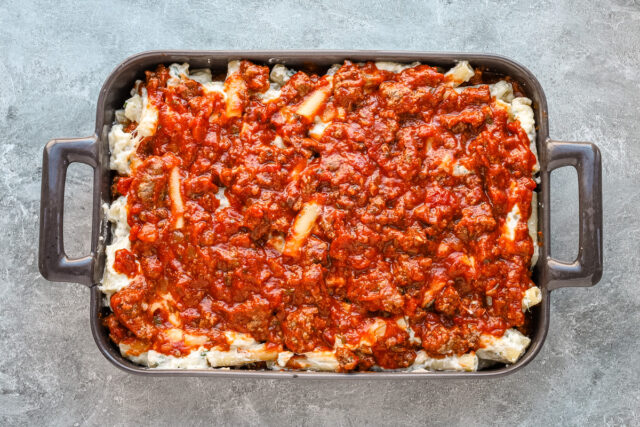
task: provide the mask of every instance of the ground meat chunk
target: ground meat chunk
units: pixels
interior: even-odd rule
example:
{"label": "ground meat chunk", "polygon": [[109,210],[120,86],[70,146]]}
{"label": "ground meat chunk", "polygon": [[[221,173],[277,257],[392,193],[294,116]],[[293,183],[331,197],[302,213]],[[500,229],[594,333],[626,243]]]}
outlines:
{"label": "ground meat chunk", "polygon": [[269,89],[269,68],[265,66],[259,66],[243,59],[240,64],[239,70],[242,77],[247,83],[248,88],[253,91],[264,92]]}
{"label": "ground meat chunk", "polygon": [[334,85],[334,98],[339,105],[348,108],[362,100],[364,95],[364,89],[365,81],[362,76],[358,67],[354,66],[351,62],[346,61],[344,65],[335,73],[333,81]]}
{"label": "ground meat chunk", "polygon": [[397,313],[401,312],[404,305],[404,299],[398,290],[389,271],[378,269],[374,269],[349,280],[348,289],[348,296],[351,300],[356,301],[366,309],[373,312],[380,311],[391,313]]}
{"label": "ground meat chunk", "polygon": [[136,172],[136,176],[132,183],[132,189],[137,196],[139,201],[148,207],[157,206],[161,198],[162,194],[166,189],[167,178],[165,172],[164,164],[161,158],[155,156],[151,156],[144,161],[138,168]]}
{"label": "ground meat chunk", "polygon": [[436,311],[437,311],[450,317],[454,316],[457,312],[460,301],[460,297],[456,289],[452,286],[446,286],[440,293],[436,299],[434,304]]}
{"label": "ground meat chunk", "polygon": [[318,309],[315,307],[301,307],[287,315],[285,320],[282,325],[284,336],[284,341],[288,348],[297,353],[302,353],[311,351],[326,344],[322,338],[321,334],[323,329],[326,325],[326,321],[318,315]]}
{"label": "ground meat chunk", "polygon": [[157,331],[153,324],[147,320],[146,311],[144,307],[145,300],[149,292],[149,287],[147,281],[142,277],[136,277],[129,286],[114,294],[111,298],[110,304],[114,314],[122,325],[126,326],[136,337],[143,339],[151,339]]}
{"label": "ground meat chunk", "polygon": [[412,113],[417,111],[412,90],[402,83],[392,82],[383,82],[380,86],[381,93],[385,100],[388,107],[398,113]]}

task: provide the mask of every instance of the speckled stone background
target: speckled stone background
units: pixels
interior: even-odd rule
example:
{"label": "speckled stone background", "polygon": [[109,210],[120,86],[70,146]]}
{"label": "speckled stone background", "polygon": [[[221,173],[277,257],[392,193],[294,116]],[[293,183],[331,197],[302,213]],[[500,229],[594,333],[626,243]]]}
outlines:
{"label": "speckled stone background", "polygon": [[[0,9],[0,424],[45,424],[54,425],[189,424],[416,425],[421,424],[640,425],[640,224],[637,219],[640,206],[640,4],[637,0],[501,2],[485,1],[470,7],[467,2],[443,1],[430,3],[381,1],[263,2],[169,1],[158,7],[155,1],[1,1]],[[283,49],[296,48],[395,49],[490,52],[505,55],[526,65],[538,76],[548,98],[551,136],[557,139],[596,141],[604,161],[605,272],[602,281],[594,288],[553,291],[550,334],[540,355],[522,371],[502,379],[446,382],[433,380],[380,382],[273,380],[223,380],[188,378],[147,378],[124,374],[109,363],[97,350],[89,331],[88,290],[80,285],[45,282],[37,270],[37,249],[42,147],[50,138],[91,135],[99,90],[106,76],[125,57],[146,49]],[[567,261],[577,254],[577,193],[575,172],[569,169],[553,173],[553,253]],[[86,253],[90,229],[90,167],[73,165],[69,177],[65,238],[70,255]]]}

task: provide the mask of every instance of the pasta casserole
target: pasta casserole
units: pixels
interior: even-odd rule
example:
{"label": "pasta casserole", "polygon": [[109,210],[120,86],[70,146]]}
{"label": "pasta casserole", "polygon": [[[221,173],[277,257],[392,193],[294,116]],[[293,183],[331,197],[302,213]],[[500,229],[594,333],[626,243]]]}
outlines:
{"label": "pasta casserole", "polygon": [[112,312],[104,320],[122,354],[135,363],[158,369],[203,369],[241,367],[290,370],[298,369],[345,372],[379,370],[475,370],[492,363],[514,363],[527,349],[528,310],[542,299],[530,276],[537,256],[535,123],[530,101],[510,79],[493,81],[464,61],[447,71],[426,65],[379,62],[337,64],[324,73],[295,71],[281,64],[269,67],[244,61],[230,61],[226,75],[215,75],[208,69],[190,70],[188,64],[161,65],[137,82],[109,134],[110,166],[115,172],[112,203],[104,206],[106,219],[112,223],[111,243],[106,248],[107,263],[100,287]]}

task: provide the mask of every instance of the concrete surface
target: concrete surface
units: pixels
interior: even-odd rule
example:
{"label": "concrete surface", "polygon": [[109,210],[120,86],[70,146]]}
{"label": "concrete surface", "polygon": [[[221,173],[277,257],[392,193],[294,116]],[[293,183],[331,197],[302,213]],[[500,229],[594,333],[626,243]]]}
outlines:
{"label": "concrete surface", "polygon": [[[169,2],[157,7],[154,1],[73,2],[0,1],[0,275],[0,424],[90,425],[95,424],[234,424],[369,425],[402,424],[640,425],[640,224],[637,219],[640,206],[640,79],[640,2],[609,0],[591,5],[582,1],[486,2],[472,6],[454,0],[430,3],[377,1],[271,2],[254,1],[225,4],[213,1]],[[595,141],[604,158],[605,272],[601,283],[591,289],[565,289],[553,292],[551,326],[546,344],[537,359],[519,373],[498,380],[363,382],[343,381],[327,382],[227,380],[184,378],[153,379],[127,375],[106,362],[92,341],[88,319],[88,290],[80,285],[47,283],[39,274],[36,257],[42,147],[49,138],[88,135],[93,131],[96,102],[101,83],[119,61],[141,50],[174,49],[251,49],[326,48],[401,49],[490,52],[506,55],[528,66],[539,78],[548,97],[551,136],[558,139]],[[570,259],[577,251],[577,196],[575,172],[564,170],[553,174],[554,254]],[[87,167],[72,167],[68,186],[67,246],[71,255],[86,252],[89,233],[90,175]]]}

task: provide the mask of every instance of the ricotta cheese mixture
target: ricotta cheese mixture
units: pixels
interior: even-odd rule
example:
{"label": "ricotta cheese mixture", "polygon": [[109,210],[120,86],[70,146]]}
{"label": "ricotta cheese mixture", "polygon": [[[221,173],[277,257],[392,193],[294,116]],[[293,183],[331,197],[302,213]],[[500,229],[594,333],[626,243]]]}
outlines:
{"label": "ricotta cheese mixture", "polygon": [[[294,369],[325,371],[349,370],[350,360],[367,348],[369,353],[397,330],[413,345],[420,347],[425,330],[414,330],[406,316],[393,320],[389,317],[368,318],[361,328],[360,337],[335,337],[333,348],[315,349],[297,343],[292,347],[302,349],[295,352],[257,340],[248,332],[225,330],[219,339],[226,344],[210,345],[210,337],[191,333],[184,323],[190,314],[179,311],[177,302],[168,291],[153,301],[135,302],[134,292],[121,297],[121,290],[136,290],[145,275],[158,274],[153,259],[124,257],[123,253],[131,254],[132,226],[139,239],[154,239],[154,230],[129,222],[127,195],[119,195],[111,204],[103,206],[104,216],[112,225],[111,242],[106,249],[106,265],[100,289],[118,310],[144,310],[149,313],[164,313],[153,317],[155,321],[170,326],[162,332],[174,347],[150,348],[139,343],[146,332],[138,325],[124,325],[137,331],[134,337],[112,318],[108,324],[123,356],[135,363],[157,369],[205,369],[234,367],[258,363],[275,370]],[[189,70],[189,64],[173,64],[168,67],[167,88],[183,91],[194,91],[200,86],[203,93],[216,97],[231,118],[246,106],[246,93],[267,105],[276,105],[281,98],[291,96],[291,87],[308,94],[295,110],[285,106],[274,117],[286,126],[297,126],[296,116],[308,124],[308,144],[311,149],[325,137],[334,138],[336,118],[344,119],[345,108],[337,108],[329,114],[320,110],[332,93],[334,97],[349,95],[350,85],[339,86],[336,80],[341,68],[340,63],[332,67],[312,90],[300,87],[311,84],[301,78],[288,85],[297,73],[281,64],[272,66],[266,82],[238,79],[244,64],[239,61],[230,61],[226,80],[214,80],[209,69]],[[174,112],[196,107],[176,99],[176,109],[171,111],[159,106],[142,81],[138,81],[123,109],[116,112],[117,121],[109,131],[110,168],[124,178],[116,182],[115,186],[133,185],[127,179],[136,168],[148,167],[156,170],[153,180],[142,184],[152,188],[166,176],[170,177],[167,186],[171,203],[172,228],[179,232],[187,221],[198,221],[197,214],[183,194],[209,184],[192,180],[185,182],[177,165],[144,165],[137,153],[158,130],[160,117],[167,121]],[[439,370],[476,371],[480,361],[514,363],[522,356],[531,340],[515,328],[508,328],[501,336],[484,332],[478,337],[478,350],[460,354],[431,355],[424,349],[417,350],[409,362],[403,361],[401,368],[370,366],[370,370],[398,370],[421,372]],[[316,226],[325,226],[330,211],[317,202],[308,201],[296,208],[299,212],[288,234],[271,231],[266,244],[276,253],[296,257]],[[530,143],[529,149],[536,156],[532,174],[539,172],[536,148],[536,131],[531,99],[514,95],[514,86],[503,80],[488,85],[493,106],[506,110],[510,122],[517,122]],[[527,218],[517,200],[523,189],[516,186],[507,191],[510,207],[500,226],[502,243],[516,246],[521,230],[526,229],[534,246],[530,264],[534,266],[538,257],[536,192],[532,192],[531,213]],[[478,84],[469,84],[476,74],[468,62],[462,61],[443,75],[447,84],[459,94],[483,87]],[[474,177],[474,168],[447,155],[432,159],[438,170],[457,178]],[[238,202],[232,188],[224,185],[224,178],[213,194],[218,211],[232,209]],[[425,305],[446,312],[448,300],[437,297],[451,287],[435,283],[424,296]],[[533,285],[522,293],[521,312],[526,312],[542,300],[541,290]],[[401,73],[419,67],[419,63],[376,62],[372,67],[392,73]],[[401,87],[381,84],[392,103],[401,103],[406,95]],[[291,171],[290,179],[303,189],[309,178],[304,172],[305,161]],[[292,144],[288,139],[276,134],[269,143],[279,150],[285,150]],[[474,257],[459,256],[460,269],[474,271],[477,267]],[[442,242],[437,249],[437,255],[456,254],[450,243]],[[233,252],[221,255],[226,262],[222,269],[237,268]],[[337,173],[341,165],[329,156],[324,166]],[[422,214],[428,223],[443,214],[432,209]],[[329,283],[345,282],[339,275],[324,278]],[[487,292],[485,303],[490,307],[497,301]],[[186,272],[179,270],[173,273],[178,283]],[[430,139],[426,148],[436,153],[442,148],[432,147]],[[332,246],[330,254],[338,259],[341,255]],[[236,132],[242,134],[251,130],[245,125]],[[349,302],[345,301],[341,309],[350,312]],[[218,112],[212,110],[210,121],[215,121]],[[411,152],[407,149],[403,155],[410,161]],[[216,304],[206,297],[201,304]],[[437,188],[438,197],[448,197]],[[308,317],[299,317],[299,322],[307,322]],[[143,208],[134,202],[137,213]],[[321,241],[316,249],[321,257]],[[317,271],[314,263],[307,271]],[[297,324],[287,317],[287,325]],[[412,239],[425,239],[417,233]],[[410,271],[416,278],[421,273]],[[247,91],[243,96],[239,87]],[[353,158],[354,165],[361,160]]]}

